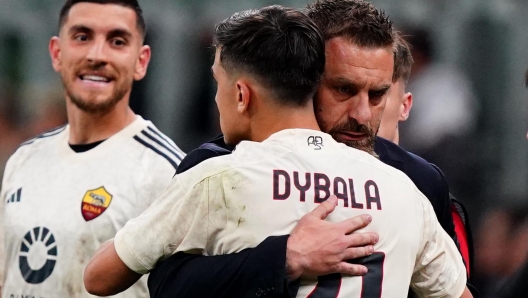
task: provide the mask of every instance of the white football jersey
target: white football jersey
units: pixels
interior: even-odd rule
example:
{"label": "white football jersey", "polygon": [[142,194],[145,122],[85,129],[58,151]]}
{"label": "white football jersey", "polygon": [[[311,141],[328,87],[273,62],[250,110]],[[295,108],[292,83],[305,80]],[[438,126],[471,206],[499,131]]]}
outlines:
{"label": "white football jersey", "polygon": [[[0,217],[0,227],[5,235],[5,264],[0,264],[0,277],[4,270],[2,298],[27,297],[50,298],[94,297],[86,292],[83,281],[83,273],[86,265],[102,243],[114,237],[116,232],[130,219],[138,216],[158,197],[165,191],[175,173],[176,168],[184,154],[171,140],[157,130],[151,122],[138,116],[135,121],[93,149],[80,153],[74,152],[68,145],[69,125],[44,134],[21,145],[7,163],[0,199],[0,204],[4,210]],[[145,277],[131,288],[115,297],[149,297]]]}
{"label": "white football jersey", "polygon": [[339,199],[338,208],[327,218],[334,223],[365,213],[372,215],[372,223],[363,230],[379,233],[380,240],[375,246],[375,254],[357,261],[367,266],[370,270],[365,277],[353,277],[336,274],[312,280],[302,279],[298,297],[406,297],[410,285],[423,297],[460,297],[466,285],[465,267],[456,246],[438,223],[431,205],[405,174],[384,164],[371,155],[336,142],[330,135],[316,131],[301,129],[288,129],[276,133],[262,143],[243,141],[232,154],[207,160],[174,178],[166,193],[139,217],[130,221],[118,232],[114,241],[118,255],[133,271],[145,273],[154,267],[157,261],[179,251],[215,255],[232,253],[255,246],[271,235],[289,234],[300,218],[334,193]]}

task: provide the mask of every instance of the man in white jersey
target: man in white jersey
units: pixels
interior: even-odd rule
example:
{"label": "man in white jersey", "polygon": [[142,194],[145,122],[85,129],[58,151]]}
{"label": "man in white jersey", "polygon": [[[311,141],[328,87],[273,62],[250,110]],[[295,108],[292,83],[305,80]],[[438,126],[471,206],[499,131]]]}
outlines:
{"label": "man in white jersey", "polygon": [[[318,278],[303,277],[297,297],[406,297],[410,283],[422,297],[472,297],[465,287],[465,267],[453,242],[440,226],[428,201],[402,172],[385,165],[368,153],[347,147],[319,130],[312,106],[312,99],[325,64],[323,39],[315,24],[306,16],[298,11],[276,6],[237,13],[217,26],[215,36],[216,56],[212,70],[218,85],[216,100],[220,113],[221,126],[227,144],[239,144],[232,154],[209,159],[176,176],[164,195],[139,217],[130,221],[116,236],[115,241],[104,246],[88,265],[85,274],[85,284],[90,292],[99,295],[108,295],[124,289],[138,276],[151,270],[159,260],[181,251],[213,255],[233,253],[256,245],[268,236],[289,233],[301,217],[333,194],[337,196],[326,203],[339,205],[329,216],[330,221],[339,221],[364,212],[372,215],[373,221],[365,230],[376,231],[382,240],[374,246],[376,251],[369,256],[357,261],[369,267],[369,274],[363,277],[334,275]],[[392,50],[389,46],[384,61],[392,74]]]}
{"label": "man in white jersey", "polygon": [[[0,266],[0,271],[3,275],[2,298],[18,297],[91,297],[84,288],[82,277],[85,266],[101,244],[114,236],[128,220],[139,215],[159,196],[169,184],[184,153],[149,121],[144,120],[130,109],[129,102],[132,82],[145,76],[151,53],[150,48],[144,44],[145,25],[140,8],[136,0],[81,1],[68,0],[60,12],[60,34],[50,40],[49,49],[54,69],[60,74],[64,85],[68,119],[67,125],[39,136],[22,144],[9,160],[6,167],[0,201],[5,210],[0,216],[5,236],[5,265]],[[144,297],[149,296],[145,278],[117,297]]]}

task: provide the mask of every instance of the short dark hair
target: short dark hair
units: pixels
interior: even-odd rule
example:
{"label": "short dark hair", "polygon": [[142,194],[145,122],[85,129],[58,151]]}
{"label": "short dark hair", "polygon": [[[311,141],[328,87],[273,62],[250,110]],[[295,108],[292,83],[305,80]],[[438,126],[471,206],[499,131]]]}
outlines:
{"label": "short dark hair", "polygon": [[411,73],[411,69],[414,62],[409,45],[404,39],[399,32],[395,32],[394,55],[394,63],[393,82],[403,79],[404,84],[407,84]]}
{"label": "short dark hair", "polygon": [[361,47],[375,48],[392,46],[394,41],[392,21],[387,17],[383,11],[378,9],[370,3],[360,0],[319,0],[314,3],[307,6],[308,16],[314,21],[321,31],[325,40],[329,40],[336,37],[342,37]]}
{"label": "short dark hair", "polygon": [[59,19],[59,31],[66,21],[69,12],[72,7],[76,4],[85,2],[89,3],[104,4],[114,4],[133,9],[135,11],[137,20],[137,27],[143,37],[146,35],[146,24],[143,16],[143,12],[137,0],[67,0],[60,10]]}
{"label": "short dark hair", "polygon": [[275,96],[280,103],[299,106],[304,105],[310,101],[315,93],[323,72],[325,63],[324,44],[321,33],[315,24],[303,13],[297,10],[277,5],[273,5],[257,10],[249,10],[236,13],[216,26],[214,40],[214,46],[220,50],[220,60],[224,69],[229,73],[244,72],[254,77]]}

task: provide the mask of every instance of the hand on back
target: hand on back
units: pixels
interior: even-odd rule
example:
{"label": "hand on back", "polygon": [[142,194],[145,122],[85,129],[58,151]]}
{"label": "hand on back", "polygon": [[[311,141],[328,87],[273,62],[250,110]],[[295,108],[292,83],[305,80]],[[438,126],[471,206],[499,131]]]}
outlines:
{"label": "hand on back", "polygon": [[286,261],[288,277],[293,280],[302,276],[316,276],[337,273],[352,275],[363,275],[367,273],[367,268],[362,265],[348,263],[347,260],[363,257],[372,254],[374,250],[373,246],[378,240],[378,235],[374,233],[352,233],[366,226],[371,222],[372,218],[366,214],[357,216],[338,223],[331,223],[324,220],[337,206],[336,196],[332,196],[309,213],[302,217],[288,239]]}

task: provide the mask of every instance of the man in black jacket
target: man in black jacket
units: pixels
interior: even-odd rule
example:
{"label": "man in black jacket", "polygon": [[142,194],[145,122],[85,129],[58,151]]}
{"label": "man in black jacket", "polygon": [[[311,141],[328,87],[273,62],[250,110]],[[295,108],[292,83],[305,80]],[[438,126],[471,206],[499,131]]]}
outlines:
{"label": "man in black jacket", "polygon": [[[443,174],[439,169],[420,158],[407,152],[391,142],[384,139],[375,137],[384,106],[384,99],[389,88],[375,85],[375,67],[366,71],[355,69],[353,59],[379,47],[376,43],[376,37],[364,33],[365,38],[354,41],[351,46],[345,48],[351,56],[343,55],[334,45],[340,35],[340,31],[353,30],[365,33],[368,25],[358,21],[381,13],[370,4],[362,1],[332,1],[328,0],[319,2],[309,8],[309,14],[321,29],[327,43],[325,75],[315,101],[315,110],[321,128],[343,143],[378,155],[382,161],[406,173],[431,202],[442,226],[451,237],[455,239],[448,185]],[[287,235],[268,238],[256,248],[245,250],[237,254],[207,257],[178,253],[156,267],[151,273],[149,280],[149,288],[153,297],[291,297],[295,290],[294,283],[289,282],[288,276],[287,259],[289,239]],[[206,159],[230,153],[233,148],[227,147],[221,136],[190,152],[177,169],[179,173],[183,172]],[[347,13],[347,18],[330,14],[322,7],[327,4]],[[395,73],[402,68],[402,61],[394,60],[401,65],[395,67]],[[343,69],[343,65],[348,65],[349,69]],[[374,61],[376,57],[367,57]],[[328,44],[333,40],[334,44]]]}

